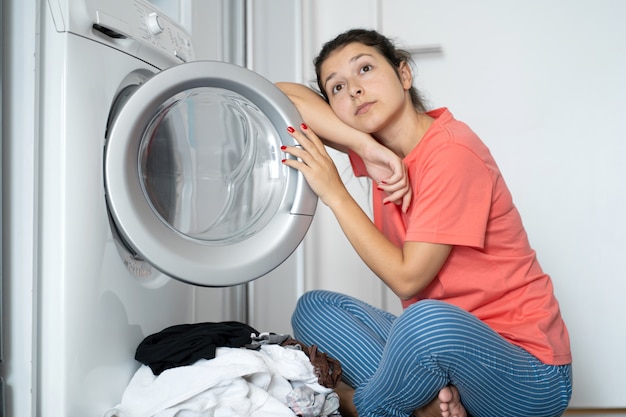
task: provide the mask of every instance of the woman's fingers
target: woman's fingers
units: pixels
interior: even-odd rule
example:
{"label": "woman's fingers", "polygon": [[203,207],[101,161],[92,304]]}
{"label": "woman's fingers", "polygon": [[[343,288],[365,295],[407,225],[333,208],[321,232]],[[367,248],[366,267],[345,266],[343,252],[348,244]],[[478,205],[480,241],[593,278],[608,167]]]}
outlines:
{"label": "woman's fingers", "polygon": [[300,130],[298,130],[293,127],[289,126],[287,129],[289,133],[299,144],[303,148],[309,152],[313,153],[326,154],[325,146],[316,134],[303,122],[300,126]]}
{"label": "woman's fingers", "polygon": [[297,141],[300,146],[282,146],[280,150],[298,159],[286,159],[282,162],[288,166],[297,169],[302,173],[313,190],[326,204],[336,198],[343,193],[345,188],[338,173],[333,160],[328,154],[322,142],[307,126],[303,124],[300,132],[291,127],[287,129],[290,135]]}
{"label": "woman's fingers", "polygon": [[402,212],[406,213],[411,202],[412,198],[412,191],[409,187],[407,190],[402,189],[388,195],[383,201],[383,203],[393,203],[402,207]]}
{"label": "woman's fingers", "polygon": [[392,203],[402,206],[402,211],[406,212],[411,201],[412,197],[412,191],[409,183],[408,174],[406,170],[406,166],[401,162],[400,168],[396,168],[393,172],[392,176],[378,184],[378,188],[387,193],[387,197],[382,201],[385,203]]}
{"label": "woman's fingers", "polygon": [[[302,160],[306,165],[310,166],[314,161],[318,161],[322,165],[327,164],[326,160],[330,158],[322,142],[319,138],[306,124],[302,123],[301,126],[301,130],[297,130],[291,126],[287,128],[289,134],[297,141],[300,146],[292,146],[294,147],[285,146],[281,147],[281,150]],[[287,163],[290,161],[284,161]]]}

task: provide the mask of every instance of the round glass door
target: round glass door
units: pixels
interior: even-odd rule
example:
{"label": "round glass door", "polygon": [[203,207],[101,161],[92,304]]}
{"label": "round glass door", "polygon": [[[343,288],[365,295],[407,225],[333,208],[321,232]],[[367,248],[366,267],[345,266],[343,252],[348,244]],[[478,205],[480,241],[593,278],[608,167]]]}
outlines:
{"label": "round glass door", "polygon": [[280,152],[281,140],[270,120],[252,103],[237,93],[219,88],[201,87],[177,94],[162,104],[144,134],[139,151],[139,174],[144,195],[162,221],[181,235],[213,245],[223,245],[237,242],[255,234],[267,225],[276,212],[285,190],[286,178]]}
{"label": "round glass door", "polygon": [[105,186],[110,217],[119,236],[134,254],[168,276],[199,285],[212,286],[235,285],[258,278],[282,263],[298,245],[309,227],[318,200],[298,172],[283,165],[281,161],[285,156],[280,150],[281,144],[296,145],[285,129],[300,124],[300,117],[292,104],[273,84],[251,71],[229,64],[214,62],[195,62],[177,66],[155,75],[130,94],[114,118],[108,134],[105,156]]}

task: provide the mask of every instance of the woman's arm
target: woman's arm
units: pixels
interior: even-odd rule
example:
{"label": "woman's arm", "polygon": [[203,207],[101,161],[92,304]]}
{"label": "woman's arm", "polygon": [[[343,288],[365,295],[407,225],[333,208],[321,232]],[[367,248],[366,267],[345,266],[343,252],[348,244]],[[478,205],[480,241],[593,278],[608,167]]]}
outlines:
{"label": "woman's arm", "polygon": [[360,155],[368,142],[375,141],[369,134],[361,132],[347,125],[338,118],[327,103],[320,95],[313,90],[301,84],[285,82],[275,83],[290,99],[296,106],[302,117],[309,127],[313,129],[326,145],[343,152],[347,152],[350,149]]}
{"label": "woman's arm", "polygon": [[377,142],[372,136],[349,126],[339,119],[328,104],[321,96],[311,89],[301,84],[285,82],[275,83],[293,102],[306,123],[316,132],[326,145],[343,152],[349,149],[359,155],[364,162],[369,175],[388,196],[385,200],[401,205],[404,212],[408,209],[412,195],[406,168],[401,159],[390,150]]}
{"label": "woman's arm", "polygon": [[359,255],[372,271],[397,295],[402,299],[409,299],[413,297],[433,280],[445,262],[451,250],[451,246],[421,242],[408,242],[401,248],[396,246],[380,232],[354,199],[350,195],[342,181],[332,160],[320,140],[311,130],[303,126],[302,132],[290,129],[292,135],[302,147],[286,147],[282,150],[300,159],[285,159],[285,164],[301,171],[312,188],[320,198],[333,212],[346,236]]}

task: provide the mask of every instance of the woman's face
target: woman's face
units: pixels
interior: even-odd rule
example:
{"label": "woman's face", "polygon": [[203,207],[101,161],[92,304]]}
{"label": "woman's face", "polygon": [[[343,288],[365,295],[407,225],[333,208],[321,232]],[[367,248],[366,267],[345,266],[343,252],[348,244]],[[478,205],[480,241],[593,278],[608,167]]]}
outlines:
{"label": "woman's face", "polygon": [[375,48],[358,43],[351,43],[331,53],[321,66],[320,77],[324,90],[327,94],[330,106],[338,117],[347,124],[359,130],[369,133],[378,133],[397,118],[410,100],[409,90],[412,82],[410,68],[406,63],[402,63],[397,71]]}

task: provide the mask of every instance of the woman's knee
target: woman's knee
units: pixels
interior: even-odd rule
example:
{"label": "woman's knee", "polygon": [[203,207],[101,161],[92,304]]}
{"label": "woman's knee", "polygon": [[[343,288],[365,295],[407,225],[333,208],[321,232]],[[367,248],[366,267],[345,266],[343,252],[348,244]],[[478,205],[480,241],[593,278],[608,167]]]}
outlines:
{"label": "woman's knee", "polygon": [[305,293],[298,299],[296,305],[294,314],[302,313],[307,315],[313,314],[318,311],[320,306],[328,303],[328,299],[331,293],[325,290],[313,290]]}
{"label": "woman's knee", "polygon": [[305,293],[298,299],[295,309],[292,315],[292,326],[295,331],[298,331],[307,324],[314,323],[321,312],[325,310],[324,305],[328,303],[328,299],[331,294],[331,292],[324,290],[313,290]]}
{"label": "woman's knee", "polygon": [[447,302],[436,300],[421,300],[411,305],[405,309],[401,317],[403,317],[408,320],[414,320],[436,322],[445,322],[453,318],[467,315],[468,313],[460,308]]}
{"label": "woman's knee", "polygon": [[399,317],[394,326],[398,332],[400,332],[404,338],[408,337],[420,342],[433,341],[440,341],[445,338],[450,342],[452,342],[463,334],[467,334],[468,327],[482,326],[483,324],[474,316],[458,307],[448,303],[436,300],[422,300],[408,307]]}

